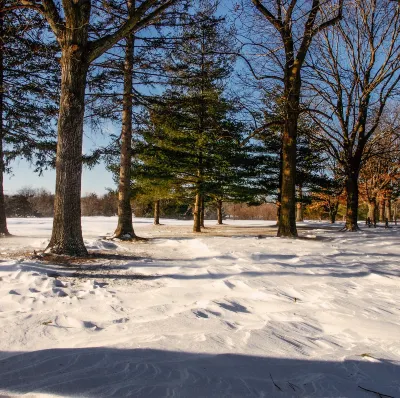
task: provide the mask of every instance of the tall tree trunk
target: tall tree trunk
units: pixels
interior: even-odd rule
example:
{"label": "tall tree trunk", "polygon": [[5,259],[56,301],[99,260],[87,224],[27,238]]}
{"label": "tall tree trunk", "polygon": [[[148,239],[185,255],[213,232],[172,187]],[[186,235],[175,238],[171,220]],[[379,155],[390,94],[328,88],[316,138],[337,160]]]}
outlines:
{"label": "tall tree trunk", "polygon": [[283,237],[297,237],[296,218],[295,176],[296,172],[296,143],[297,135],[298,113],[298,98],[295,94],[293,99],[290,98],[293,94],[287,96],[288,100],[282,142],[282,173],[281,196],[281,201],[279,223],[278,236]]}
{"label": "tall tree trunk", "polygon": [[217,219],[218,225],[222,225],[223,223],[222,205],[222,200],[217,200]]}
{"label": "tall tree trunk", "polygon": [[[120,168],[120,173],[118,197],[118,225],[114,235],[116,238],[131,239],[135,237],[133,226],[132,210],[131,205],[131,175],[132,137],[132,118],[133,104],[132,95],[133,87],[134,37],[131,35],[126,38],[124,69],[124,84],[123,105],[122,120],[121,143]],[[130,8],[132,6],[130,1]]]}
{"label": "tall tree trunk", "polygon": [[160,200],[158,200],[154,202],[154,225],[160,225]]}
{"label": "tall tree trunk", "polygon": [[298,197],[297,208],[296,217],[296,221],[300,222],[304,221],[304,215],[303,213],[304,207],[302,202],[303,198],[302,186],[300,184],[298,187]]}
{"label": "tall tree trunk", "polygon": [[198,191],[196,194],[195,199],[194,210],[193,214],[194,218],[193,232],[201,232],[201,193]]}
{"label": "tall tree trunk", "polygon": [[85,1],[78,4],[65,4],[67,17],[66,28],[57,38],[61,48],[61,91],[58,124],[58,135],[56,165],[56,179],[53,226],[51,239],[46,250],[58,254],[81,256],[88,255],[83,241],[81,223],[81,186],[82,164],[82,148],[86,83],[88,70],[88,33],[91,10],[91,2]]}
{"label": "tall tree trunk", "polygon": [[61,66],[62,70],[61,83],[61,95],[59,112],[56,169],[56,182],[54,212],[53,228],[48,250],[54,253],[79,256],[88,255],[83,241],[81,225],[81,201],[82,148],[85,96],[85,91],[88,68],[83,49],[75,43],[82,43],[82,37],[77,37],[73,40],[75,36],[72,32],[68,41],[62,48]]}
{"label": "tall tree trunk", "polygon": [[201,227],[203,227],[204,229],[205,225],[204,223],[205,217],[205,203],[204,196],[202,196],[201,203]]}
{"label": "tall tree trunk", "polygon": [[[5,205],[4,188],[3,182],[4,180],[4,158],[3,147],[4,131],[3,116],[4,108],[3,110],[4,98],[4,32],[4,13],[0,11],[0,233],[0,237],[9,235],[7,225]],[[4,0],[0,0],[0,10],[4,7]]]}
{"label": "tall tree trunk", "polygon": [[379,202],[379,222],[384,222],[385,220],[385,200],[383,197]]}
{"label": "tall tree trunk", "polygon": [[375,226],[376,222],[376,199],[374,198],[368,201],[368,217]]}
{"label": "tall tree trunk", "polygon": [[355,231],[359,230],[357,220],[358,222],[358,204],[359,200],[358,183],[358,172],[352,170],[348,172],[345,184],[347,196],[346,222],[345,227],[346,231]]}

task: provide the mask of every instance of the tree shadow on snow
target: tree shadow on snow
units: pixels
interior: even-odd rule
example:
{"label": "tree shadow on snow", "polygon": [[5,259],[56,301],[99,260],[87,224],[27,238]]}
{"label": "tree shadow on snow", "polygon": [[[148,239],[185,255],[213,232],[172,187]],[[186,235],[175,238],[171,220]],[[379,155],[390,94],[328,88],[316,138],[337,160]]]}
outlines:
{"label": "tree shadow on snow", "polygon": [[52,394],[60,396],[111,397],[133,396],[138,397],[163,397],[167,396],[186,397],[326,397],[377,397],[376,393],[365,391],[371,390],[397,398],[400,394],[399,363],[376,359],[372,363],[368,359],[350,360],[336,362],[230,354],[219,355],[166,351],[151,349],[77,348],[43,350],[28,352],[0,352],[0,393],[33,393]]}

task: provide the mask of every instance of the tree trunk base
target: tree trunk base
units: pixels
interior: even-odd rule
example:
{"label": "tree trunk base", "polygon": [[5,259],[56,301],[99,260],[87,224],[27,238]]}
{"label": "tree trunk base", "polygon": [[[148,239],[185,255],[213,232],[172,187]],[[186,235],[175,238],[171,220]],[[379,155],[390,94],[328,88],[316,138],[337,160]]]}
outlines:
{"label": "tree trunk base", "polygon": [[136,235],[134,232],[129,232],[119,231],[121,232],[116,231],[113,236],[109,239],[113,240],[117,240],[116,239],[123,241],[132,241],[145,240],[145,238],[141,238],[137,236]]}
{"label": "tree trunk base", "polygon": [[286,228],[281,225],[280,225],[278,230],[277,237],[292,238],[297,238],[298,236],[297,229],[290,228]]}
{"label": "tree trunk base", "polygon": [[44,253],[49,253],[58,255],[62,255],[74,257],[86,257],[88,256],[88,252],[84,244],[78,244],[80,243],[74,244],[75,243],[69,244],[65,244],[64,242],[58,243],[56,243],[50,242],[46,249],[45,249]]}
{"label": "tree trunk base", "polygon": [[0,238],[5,238],[12,237],[13,235],[7,231],[8,232],[0,232]]}
{"label": "tree trunk base", "polygon": [[357,232],[361,230],[358,226],[359,225],[349,225],[351,226],[346,225],[339,231],[344,232]]}

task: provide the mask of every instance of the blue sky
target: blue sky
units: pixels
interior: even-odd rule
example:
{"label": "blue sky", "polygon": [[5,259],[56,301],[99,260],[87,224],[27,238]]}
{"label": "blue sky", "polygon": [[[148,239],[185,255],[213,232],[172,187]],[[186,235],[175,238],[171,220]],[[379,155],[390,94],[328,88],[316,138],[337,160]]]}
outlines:
{"label": "blue sky", "polygon": [[[12,174],[5,175],[4,184],[5,194],[15,194],[21,187],[44,188],[54,193],[55,183],[55,171],[51,170],[45,171],[42,176],[40,176],[33,172],[33,168],[25,161],[21,160],[22,161],[16,161],[12,164],[13,170]],[[115,185],[112,179],[111,173],[106,170],[104,164],[99,164],[90,171],[86,167],[83,171],[82,186],[82,194],[94,192],[98,194],[102,194],[106,192],[106,188],[110,188],[115,189]]]}

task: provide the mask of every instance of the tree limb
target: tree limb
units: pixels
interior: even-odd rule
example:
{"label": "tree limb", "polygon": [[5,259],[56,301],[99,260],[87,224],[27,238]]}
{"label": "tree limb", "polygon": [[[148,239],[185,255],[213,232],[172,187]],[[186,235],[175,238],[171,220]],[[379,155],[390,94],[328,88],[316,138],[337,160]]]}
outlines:
{"label": "tree limb", "polygon": [[157,3],[157,0],[147,0],[142,3],[121,27],[114,33],[103,37],[89,44],[88,61],[91,62],[96,59],[120,40],[132,32],[135,32],[153,22],[155,18],[172,5],[179,0],[167,0],[147,15],[145,15],[148,10]]}

